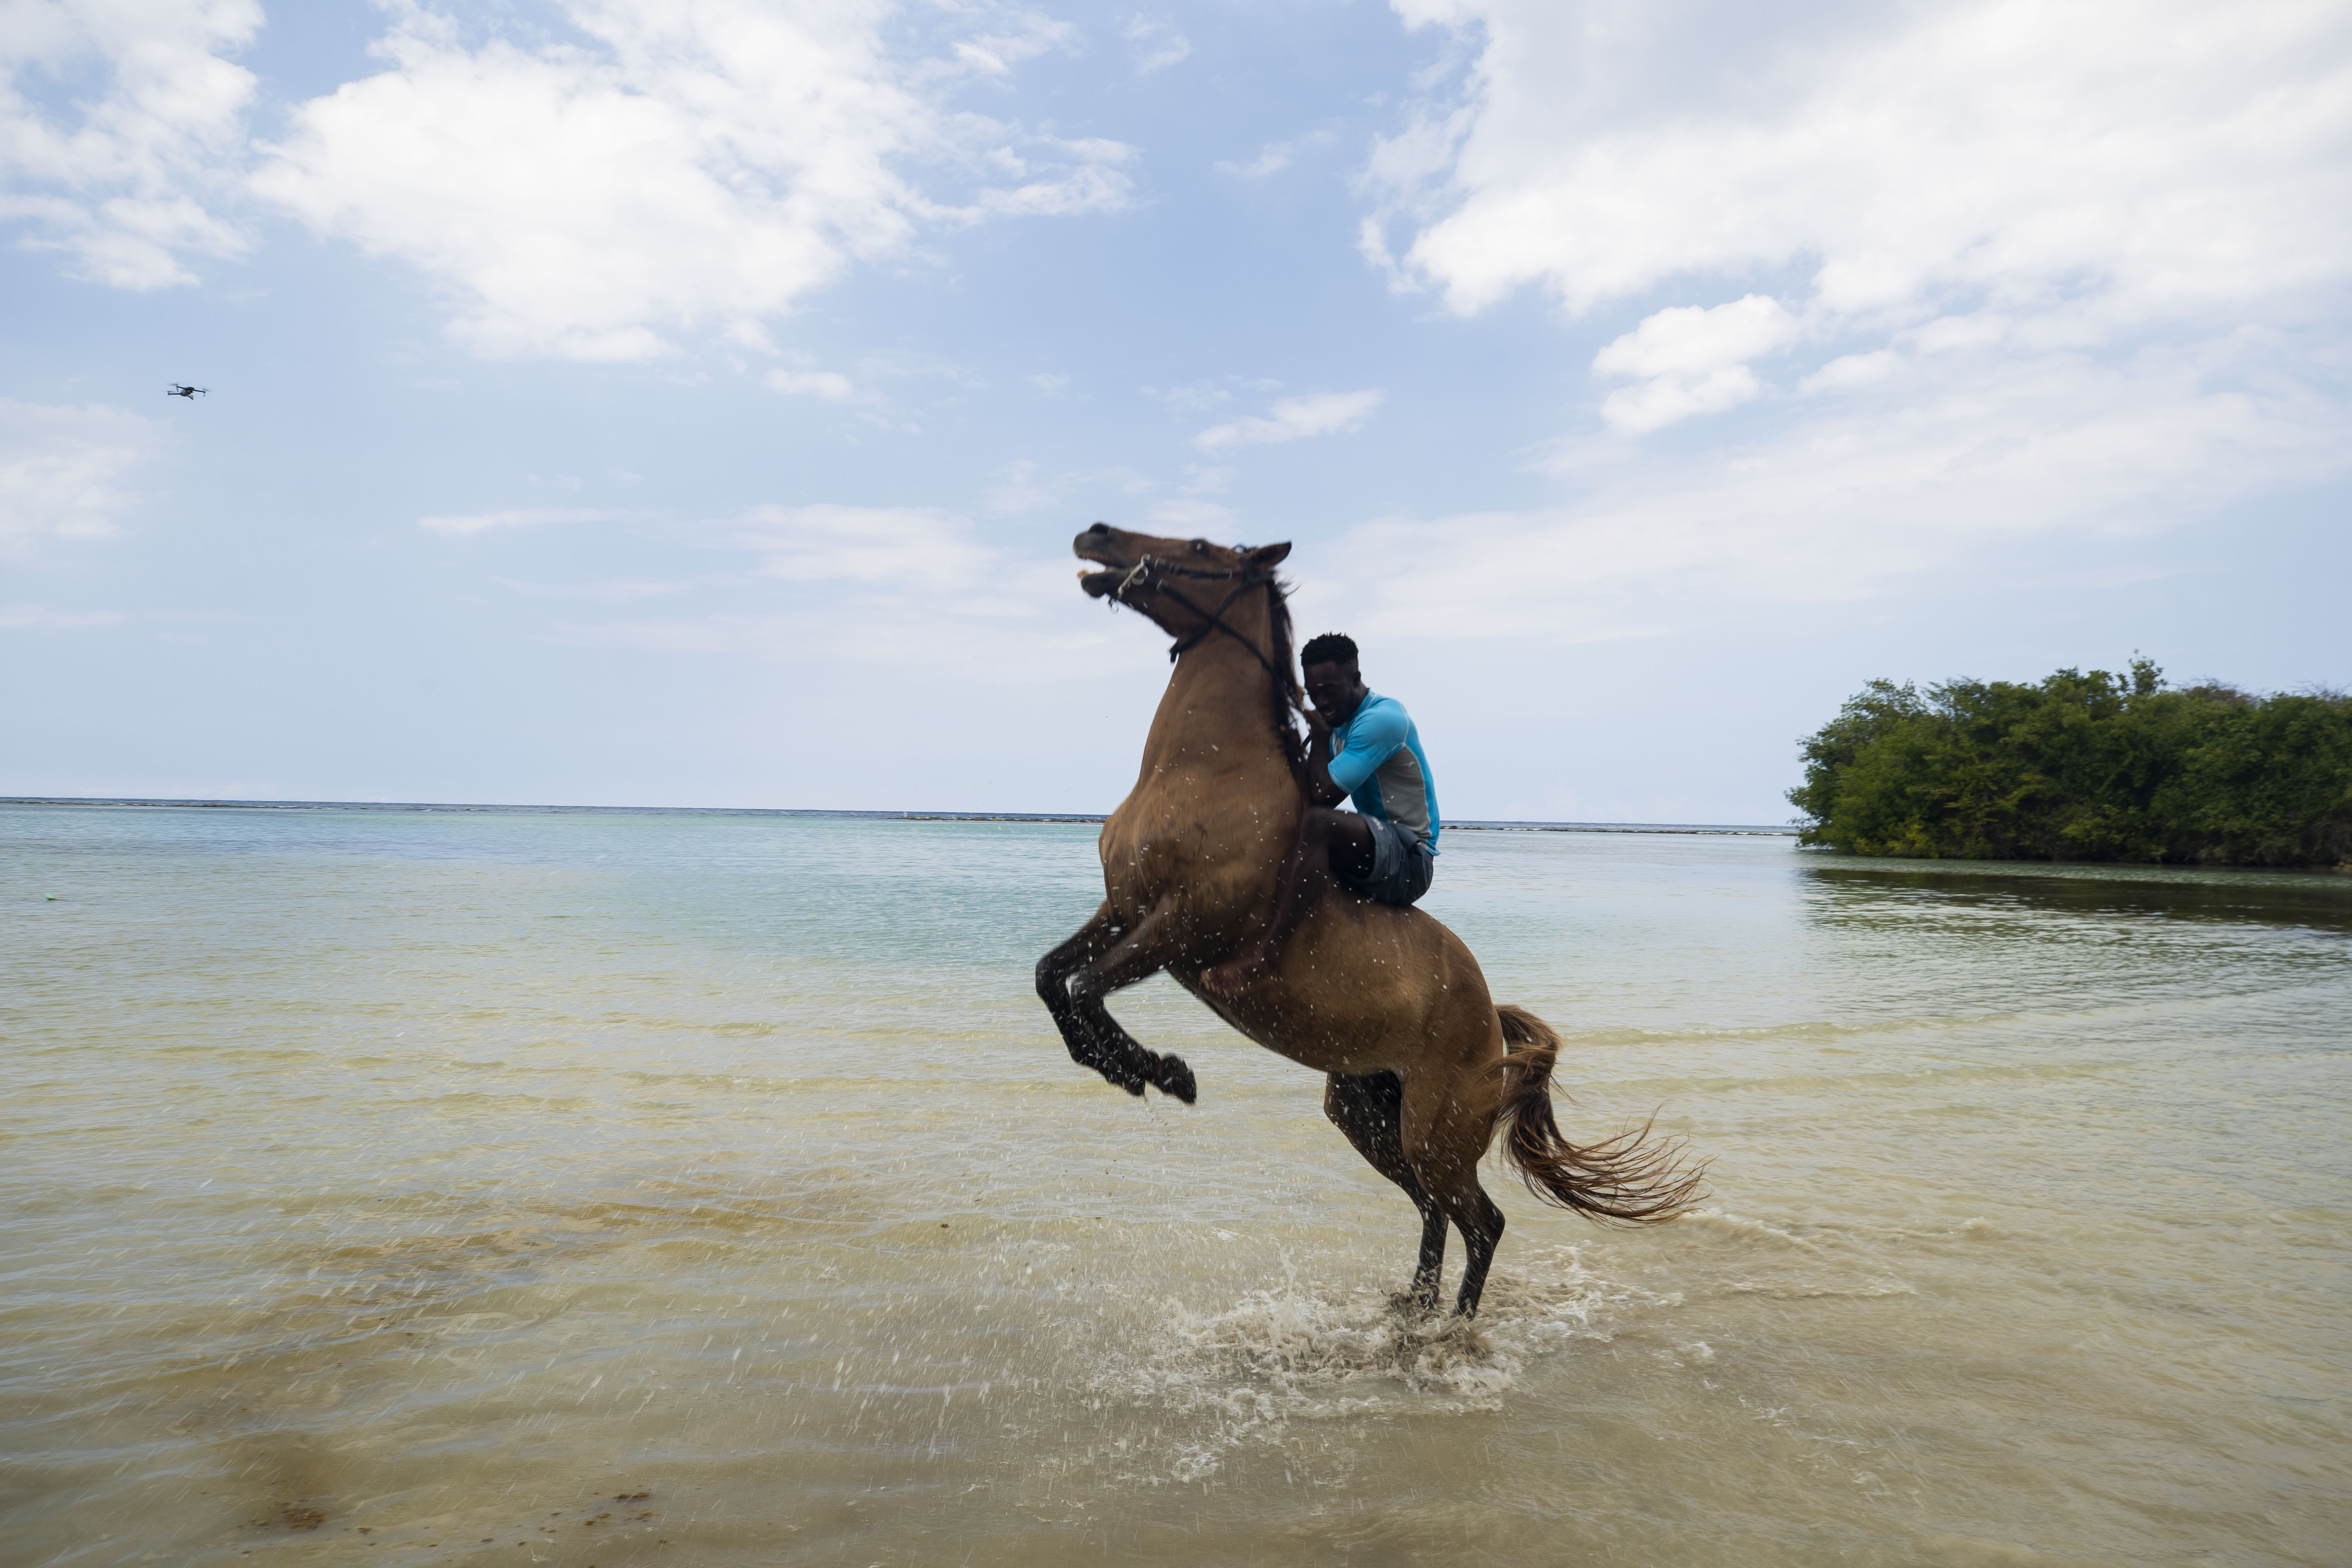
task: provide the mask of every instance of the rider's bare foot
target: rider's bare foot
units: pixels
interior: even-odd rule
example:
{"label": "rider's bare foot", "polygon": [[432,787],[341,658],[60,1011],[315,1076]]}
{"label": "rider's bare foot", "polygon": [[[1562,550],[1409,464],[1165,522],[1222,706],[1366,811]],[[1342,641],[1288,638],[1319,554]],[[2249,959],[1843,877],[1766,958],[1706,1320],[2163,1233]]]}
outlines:
{"label": "rider's bare foot", "polygon": [[1264,954],[1252,949],[1223,963],[1202,971],[1200,977],[1201,988],[1220,999],[1232,1000],[1269,973],[1270,963]]}

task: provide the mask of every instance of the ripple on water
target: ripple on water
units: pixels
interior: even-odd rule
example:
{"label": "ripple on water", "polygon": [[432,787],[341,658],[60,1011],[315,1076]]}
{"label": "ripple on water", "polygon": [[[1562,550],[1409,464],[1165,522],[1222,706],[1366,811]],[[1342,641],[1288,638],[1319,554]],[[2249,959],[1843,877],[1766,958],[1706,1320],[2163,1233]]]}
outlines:
{"label": "ripple on water", "polygon": [[1034,1005],[1028,968],[1098,897],[1084,827],[700,819],[17,812],[0,836],[0,888],[70,879],[61,902],[0,902],[2,1204],[1,1420],[11,1552],[37,1564],[310,1554],[318,1560],[750,1563],[1444,1561],[1722,1563],[2332,1563],[2352,1530],[2347,1131],[2341,1018],[2352,1014],[2352,902],[2306,879],[2039,879],[1820,865],[1771,842],[1465,835],[1430,899],[1511,996],[1562,1030],[1563,1125],[1589,1141],[1653,1111],[1716,1161],[1706,1208],[1651,1232],[1597,1234],[1488,1176],[1512,1223],[1476,1324],[1424,1320],[1395,1305],[1418,1232],[1412,1210],[1323,1123],[1316,1079],[1234,1040],[1173,986],[1139,987],[1118,1009],[1144,1039],[1187,1052],[1204,1087],[1199,1109],[1131,1101],[1072,1067]]}

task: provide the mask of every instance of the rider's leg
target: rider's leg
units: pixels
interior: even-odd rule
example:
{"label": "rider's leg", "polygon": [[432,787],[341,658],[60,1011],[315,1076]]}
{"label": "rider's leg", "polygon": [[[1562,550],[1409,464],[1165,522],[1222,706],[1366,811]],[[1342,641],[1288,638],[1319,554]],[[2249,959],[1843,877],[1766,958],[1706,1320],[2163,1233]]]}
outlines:
{"label": "rider's leg", "polygon": [[1281,866],[1270,923],[1255,942],[1231,959],[1202,973],[1200,984],[1212,994],[1231,998],[1270,971],[1305,910],[1311,892],[1328,874],[1345,879],[1364,877],[1372,869],[1375,846],[1365,816],[1325,807],[1307,807],[1302,814],[1297,837]]}

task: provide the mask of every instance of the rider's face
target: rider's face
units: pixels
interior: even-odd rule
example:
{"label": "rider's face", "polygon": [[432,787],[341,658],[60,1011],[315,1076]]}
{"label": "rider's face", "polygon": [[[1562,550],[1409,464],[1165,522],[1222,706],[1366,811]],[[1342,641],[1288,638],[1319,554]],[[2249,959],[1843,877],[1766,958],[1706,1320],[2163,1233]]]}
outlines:
{"label": "rider's face", "polygon": [[1366,692],[1357,666],[1351,663],[1320,663],[1306,666],[1302,670],[1304,689],[1323,721],[1336,726],[1345,721]]}

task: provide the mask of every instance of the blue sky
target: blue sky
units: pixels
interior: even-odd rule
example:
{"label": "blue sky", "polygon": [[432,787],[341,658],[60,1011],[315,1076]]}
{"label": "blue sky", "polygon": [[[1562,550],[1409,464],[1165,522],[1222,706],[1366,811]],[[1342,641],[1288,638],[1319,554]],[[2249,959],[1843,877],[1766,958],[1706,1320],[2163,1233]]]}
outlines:
{"label": "blue sky", "polygon": [[1799,738],[1867,679],[2023,678],[2149,654],[2177,679],[2350,685],[2347,282],[2352,268],[2352,9],[2339,3],[1732,6],[1463,0],[1111,7],[685,1],[486,5],[21,0],[0,10],[0,790],[22,794],[1103,811],[1124,793],[1165,668],[1161,638],[1078,595],[1066,542],[1087,521],[1296,547],[1299,622],[1357,636],[1370,680],[1414,710],[1453,816],[1780,822]]}

